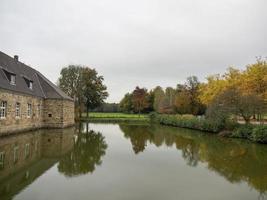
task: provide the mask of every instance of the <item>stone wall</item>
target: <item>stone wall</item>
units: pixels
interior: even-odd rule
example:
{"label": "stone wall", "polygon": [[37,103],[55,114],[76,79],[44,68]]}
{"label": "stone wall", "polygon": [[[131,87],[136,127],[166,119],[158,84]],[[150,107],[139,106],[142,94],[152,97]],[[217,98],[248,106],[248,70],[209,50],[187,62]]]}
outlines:
{"label": "stone wall", "polygon": [[74,125],[74,102],[67,100],[50,99],[46,99],[44,102],[44,121],[45,127],[58,128],[63,128],[69,126]]}
{"label": "stone wall", "polygon": [[74,120],[75,118],[75,112],[74,103],[73,101],[65,100],[63,102],[63,127],[67,127],[72,125],[76,122]]}
{"label": "stone wall", "polygon": [[[42,109],[38,113],[38,106],[39,104],[41,109],[42,108],[44,102],[42,98],[39,98],[31,96],[23,95],[15,93],[10,93],[6,91],[0,89],[0,102],[2,101],[6,101],[7,103],[6,118],[4,119],[0,119],[0,135],[3,133],[8,133],[15,132],[18,130],[22,131],[27,130],[39,128],[43,127],[43,124]],[[15,116],[16,108],[16,103],[20,103],[20,116],[18,117]],[[28,108],[28,104],[32,104],[32,113],[30,117],[29,118],[27,114]]]}
{"label": "stone wall", "polygon": [[[0,101],[6,101],[7,105],[6,118],[0,120],[0,136],[5,134],[5,135],[10,133],[36,129],[41,128],[63,128],[69,126],[74,125],[74,102],[68,100],[56,99],[44,99],[28,95],[24,95],[17,93],[15,93],[0,89]],[[17,102],[20,103],[20,117],[15,117],[16,110],[16,106],[15,106]],[[27,114],[28,108],[28,104],[32,104],[32,113],[30,117]]]}

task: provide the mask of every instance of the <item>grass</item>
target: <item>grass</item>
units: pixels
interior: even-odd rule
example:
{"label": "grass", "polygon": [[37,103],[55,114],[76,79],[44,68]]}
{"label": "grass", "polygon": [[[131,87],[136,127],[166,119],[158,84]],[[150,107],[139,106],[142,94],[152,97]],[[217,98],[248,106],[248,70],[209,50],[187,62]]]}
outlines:
{"label": "grass", "polygon": [[82,114],[82,120],[96,121],[107,122],[118,122],[143,121],[149,121],[149,119],[148,115],[142,114],[135,114],[117,113],[101,113],[91,112],[90,114],[89,112],[89,117],[87,120],[87,114],[85,113]]}

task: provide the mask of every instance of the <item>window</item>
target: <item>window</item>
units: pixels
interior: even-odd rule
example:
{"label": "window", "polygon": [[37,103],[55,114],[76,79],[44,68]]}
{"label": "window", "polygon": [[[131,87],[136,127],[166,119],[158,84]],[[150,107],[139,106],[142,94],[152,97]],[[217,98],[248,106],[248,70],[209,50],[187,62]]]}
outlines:
{"label": "window", "polygon": [[49,112],[48,117],[51,118],[52,116],[51,112],[50,114]]}
{"label": "window", "polygon": [[20,117],[20,103],[16,103],[15,110],[15,117],[18,118]]}
{"label": "window", "polygon": [[25,158],[28,158],[30,153],[30,146],[28,142],[26,145],[25,143]]}
{"label": "window", "polygon": [[18,149],[19,150],[18,146],[15,146],[14,149],[14,162],[15,164],[18,160],[18,151],[19,153]]}
{"label": "window", "polygon": [[4,154],[4,152],[0,152],[0,170],[4,168],[5,152]]}
{"label": "window", "polygon": [[0,108],[0,119],[2,119],[6,118],[7,106],[7,102],[5,101],[1,101]]}
{"label": "window", "polygon": [[12,85],[16,85],[16,76],[12,74],[10,76],[10,84]]}
{"label": "window", "polygon": [[16,85],[16,74],[12,72],[5,69],[3,69],[4,73],[5,73],[6,77],[7,78],[11,85]]}
{"label": "window", "polygon": [[28,78],[29,77],[23,76],[24,79],[26,83],[28,88],[32,90],[33,88],[33,81]]}
{"label": "window", "polygon": [[29,89],[31,89],[32,91],[33,87],[33,82],[31,81],[30,80],[28,85]]}
{"label": "window", "polygon": [[32,114],[32,105],[30,104],[28,104],[27,111],[27,117],[30,118]]}

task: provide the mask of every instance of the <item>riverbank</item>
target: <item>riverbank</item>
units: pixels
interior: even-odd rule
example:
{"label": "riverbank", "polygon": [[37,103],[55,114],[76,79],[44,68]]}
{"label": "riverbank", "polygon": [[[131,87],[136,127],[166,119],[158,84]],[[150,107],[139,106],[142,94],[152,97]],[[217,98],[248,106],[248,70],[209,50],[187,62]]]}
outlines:
{"label": "riverbank", "polygon": [[149,122],[150,120],[149,116],[145,114],[134,114],[116,113],[101,113],[91,112],[93,113],[89,113],[89,117],[88,118],[86,113],[83,113],[82,115],[81,121],[100,122]]}
{"label": "riverbank", "polygon": [[177,127],[186,128],[208,132],[216,134],[220,136],[226,137],[239,138],[246,139],[254,142],[267,144],[267,125],[244,124],[240,124],[232,122],[225,123],[217,122],[214,120],[209,120],[202,117],[198,117],[190,115],[176,115],[156,114],[151,114],[151,120],[160,124],[165,125]]}
{"label": "riverbank", "polygon": [[115,123],[126,122],[147,122],[158,123],[162,125],[198,130],[204,132],[212,133],[222,137],[239,138],[249,140],[253,142],[262,143],[267,144],[267,125],[243,124],[232,122],[225,123],[217,122],[214,120],[209,120],[204,117],[199,117],[191,115],[174,115],[151,113],[150,115],[142,114],[141,115],[137,114],[113,113],[89,113],[89,117],[87,117],[86,113],[83,113],[81,121],[98,122]]}

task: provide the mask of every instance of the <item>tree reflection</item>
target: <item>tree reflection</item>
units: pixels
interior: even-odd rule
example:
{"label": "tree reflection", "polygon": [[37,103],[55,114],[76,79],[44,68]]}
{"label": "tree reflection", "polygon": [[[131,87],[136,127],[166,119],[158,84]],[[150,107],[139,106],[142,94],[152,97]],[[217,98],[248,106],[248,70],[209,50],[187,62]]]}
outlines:
{"label": "tree reflection", "polygon": [[125,137],[130,139],[130,140],[132,144],[133,151],[137,154],[144,151],[147,145],[147,141],[149,141],[150,140],[152,135],[149,131],[149,129],[147,129],[140,125],[134,126],[136,125],[125,125],[121,124],[120,127],[120,128],[123,132]]}
{"label": "tree reflection", "polygon": [[97,133],[91,130],[86,133],[79,133],[75,139],[75,142],[73,150],[62,159],[60,161],[58,165],[58,170],[65,175],[70,177],[85,174],[90,172],[91,173],[95,170],[96,166],[102,164],[102,160],[101,159],[105,154],[107,147],[104,136],[100,133],[99,132]]}
{"label": "tree reflection", "polygon": [[176,146],[177,150],[181,151],[182,156],[187,164],[190,166],[196,167],[199,162],[206,163],[208,169],[214,171],[228,180],[228,181],[233,183],[246,182],[253,188],[259,191],[260,197],[264,197],[267,190],[267,159],[266,154],[267,150],[267,146],[264,145],[254,144],[242,141],[215,137],[192,130],[175,128],[170,127],[153,125],[149,126],[132,125],[120,124],[120,128],[124,132],[124,136],[131,141],[133,149],[136,154],[144,151],[148,143],[154,144],[155,146],[159,147],[164,145],[170,147],[174,145]]}

